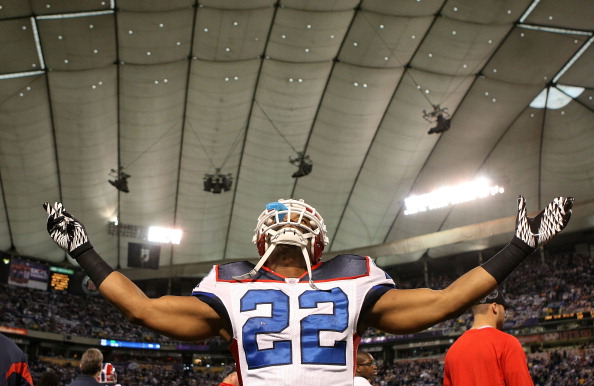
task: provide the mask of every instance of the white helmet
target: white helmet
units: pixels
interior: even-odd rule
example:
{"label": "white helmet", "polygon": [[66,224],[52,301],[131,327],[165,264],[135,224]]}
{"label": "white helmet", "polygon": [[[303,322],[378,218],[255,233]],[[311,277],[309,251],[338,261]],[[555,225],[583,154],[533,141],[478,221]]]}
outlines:
{"label": "white helmet", "polygon": [[[315,288],[312,281],[311,264],[319,263],[324,248],[329,242],[326,232],[326,227],[323,219],[316,209],[301,200],[287,199],[280,199],[276,202],[271,202],[266,205],[266,209],[260,214],[252,241],[257,245],[261,259],[253,270],[246,274],[234,278],[239,280],[252,278],[266,261],[277,244],[293,245],[301,247],[308,270],[311,286]],[[308,247],[309,238],[312,241]]]}

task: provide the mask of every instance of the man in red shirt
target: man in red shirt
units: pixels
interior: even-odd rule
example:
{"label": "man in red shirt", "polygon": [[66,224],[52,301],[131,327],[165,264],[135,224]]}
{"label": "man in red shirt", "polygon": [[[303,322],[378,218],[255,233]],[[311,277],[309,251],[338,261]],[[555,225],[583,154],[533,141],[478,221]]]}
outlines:
{"label": "man in red shirt", "polygon": [[471,308],[474,316],[473,326],[455,341],[446,354],[444,369],[444,386],[485,385],[512,385],[517,386],[534,385],[527,367],[526,356],[520,343],[517,338],[502,331],[506,308],[511,308],[500,291],[496,290]]}

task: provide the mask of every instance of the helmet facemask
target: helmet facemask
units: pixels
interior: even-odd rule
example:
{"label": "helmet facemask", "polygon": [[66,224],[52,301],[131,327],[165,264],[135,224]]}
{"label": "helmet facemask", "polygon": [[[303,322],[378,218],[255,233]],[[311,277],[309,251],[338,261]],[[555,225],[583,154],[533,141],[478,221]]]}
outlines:
{"label": "helmet facemask", "polygon": [[237,280],[251,279],[264,264],[276,246],[280,244],[300,247],[305,260],[309,276],[310,286],[317,289],[312,279],[311,265],[319,263],[324,247],[329,243],[326,234],[326,229],[323,219],[315,209],[301,200],[286,200],[282,199],[277,202],[268,203],[265,210],[260,214],[254,236],[252,241],[257,245],[259,253],[262,257],[256,266],[249,273],[233,278]]}

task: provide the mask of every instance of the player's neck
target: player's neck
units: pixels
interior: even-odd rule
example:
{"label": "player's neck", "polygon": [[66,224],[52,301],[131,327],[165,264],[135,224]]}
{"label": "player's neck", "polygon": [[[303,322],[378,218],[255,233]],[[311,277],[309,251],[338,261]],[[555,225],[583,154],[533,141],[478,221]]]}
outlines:
{"label": "player's neck", "polygon": [[267,267],[276,273],[285,277],[289,277],[296,278],[302,276],[307,270],[303,255],[300,249],[301,248],[289,246],[278,245],[269,258]]}

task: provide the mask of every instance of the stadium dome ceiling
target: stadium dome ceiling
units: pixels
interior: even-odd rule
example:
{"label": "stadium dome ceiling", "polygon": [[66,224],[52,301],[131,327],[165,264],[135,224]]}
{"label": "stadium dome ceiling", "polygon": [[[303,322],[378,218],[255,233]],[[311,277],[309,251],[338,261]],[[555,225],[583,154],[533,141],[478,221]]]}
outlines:
{"label": "stadium dome ceiling", "polygon": [[[182,244],[160,246],[160,271],[128,270],[132,278],[204,274],[213,263],[257,257],[251,240],[257,217],[267,202],[282,198],[301,198],[318,209],[326,221],[331,242],[326,251],[326,259],[343,250],[373,255],[381,266],[504,244],[511,236],[518,194],[526,196],[529,211],[538,211],[557,195],[572,195],[577,199],[569,233],[594,226],[594,46],[594,7],[591,0],[331,0],[120,0],[114,1],[0,0],[0,250],[57,264],[70,259],[47,237],[43,201],[59,201],[85,224],[94,245],[112,266],[127,269],[128,242],[144,242],[141,236],[148,225],[183,228]],[[506,190],[492,197],[405,216],[404,199],[411,194],[422,194],[483,176]],[[204,190],[204,175],[218,173],[232,176],[231,190],[216,194]],[[127,175],[128,193],[120,191],[107,181],[120,165]],[[293,178],[300,156],[307,156],[314,166],[309,175]],[[448,131],[429,134],[440,114],[450,126]],[[118,218],[118,229],[137,233],[114,232],[113,219]]]}

